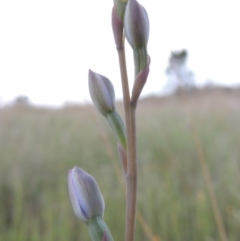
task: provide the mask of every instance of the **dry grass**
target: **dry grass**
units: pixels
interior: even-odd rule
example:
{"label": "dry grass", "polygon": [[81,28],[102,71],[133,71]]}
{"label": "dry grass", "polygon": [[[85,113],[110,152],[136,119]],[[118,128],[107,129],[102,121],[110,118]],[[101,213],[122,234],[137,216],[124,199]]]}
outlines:
{"label": "dry grass", "polygon": [[[200,241],[221,240],[199,161],[191,129],[193,123],[201,145],[209,172],[214,192],[222,219],[224,229],[229,241],[238,241],[240,236],[240,151],[239,147],[240,135],[240,93],[236,90],[216,90],[200,91],[163,98],[150,98],[140,101],[137,112],[139,179],[138,207],[147,226],[137,224],[136,240],[165,240]],[[75,165],[80,166],[96,178],[104,195],[106,206],[105,219],[109,226],[116,241],[123,240],[125,197],[118,178],[121,165],[118,159],[117,148],[113,135],[102,117],[90,106],[76,106],[55,110],[16,106],[0,109],[0,241],[19,240],[17,241],[89,240],[87,228],[75,218],[69,201],[66,182],[67,170]],[[150,235],[145,231],[150,227]],[[103,142],[103,135],[107,137]]]}

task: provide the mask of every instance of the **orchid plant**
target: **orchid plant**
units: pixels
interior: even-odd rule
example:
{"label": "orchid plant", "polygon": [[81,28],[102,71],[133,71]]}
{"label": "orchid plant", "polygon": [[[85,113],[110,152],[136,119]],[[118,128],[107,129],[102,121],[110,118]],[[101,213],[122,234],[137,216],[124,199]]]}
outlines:
{"label": "orchid plant", "polygon": [[[134,236],[137,193],[137,164],[136,141],[136,120],[135,116],[138,100],[147,79],[149,72],[150,58],[147,51],[147,46],[149,35],[149,21],[147,13],[144,7],[135,0],[114,0],[112,12],[112,29],[118,55],[122,86],[123,98],[124,105],[125,121],[122,120],[115,107],[115,94],[113,85],[109,79],[102,75],[89,70],[88,78],[90,95],[96,108],[107,120],[116,137],[119,154],[125,176],[126,184],[126,213],[125,236],[125,241],[134,241]],[[82,221],[87,224],[92,241],[113,241],[113,237],[108,227],[103,218],[105,206],[103,198],[98,185],[94,178],[79,167],[75,167],[68,172],[68,183],[70,199],[76,216]],[[135,78],[131,93],[128,81],[125,53],[125,37],[133,50],[135,73]]]}

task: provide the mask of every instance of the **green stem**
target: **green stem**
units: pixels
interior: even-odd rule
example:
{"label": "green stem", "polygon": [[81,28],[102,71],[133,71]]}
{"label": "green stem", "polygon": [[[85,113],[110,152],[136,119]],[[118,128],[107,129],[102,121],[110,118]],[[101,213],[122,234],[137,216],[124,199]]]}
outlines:
{"label": "green stem", "polygon": [[95,216],[86,224],[88,225],[89,233],[91,237],[92,241],[102,241],[104,233],[107,235],[107,240],[110,241],[114,241],[111,233],[107,225],[104,221],[102,217],[100,216]]}
{"label": "green stem", "polygon": [[119,114],[114,110],[115,111],[110,112],[106,117],[119,143],[126,152],[126,133],[124,124]]}

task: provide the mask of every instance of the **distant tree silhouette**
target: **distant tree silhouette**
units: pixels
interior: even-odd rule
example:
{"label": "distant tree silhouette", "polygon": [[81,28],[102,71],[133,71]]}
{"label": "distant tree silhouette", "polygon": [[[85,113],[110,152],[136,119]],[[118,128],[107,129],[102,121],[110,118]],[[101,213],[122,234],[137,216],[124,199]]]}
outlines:
{"label": "distant tree silhouette", "polygon": [[20,95],[22,96],[17,96],[14,100],[14,104],[17,105],[22,105],[27,106],[25,105],[30,105],[30,101],[28,97],[24,95]]}
{"label": "distant tree silhouette", "polygon": [[166,74],[168,75],[167,89],[168,88],[173,91],[179,89],[188,90],[193,88],[195,84],[194,76],[193,72],[188,69],[187,64],[188,53],[187,50],[183,49],[184,50],[176,51],[172,51],[169,60],[169,65],[166,70]]}

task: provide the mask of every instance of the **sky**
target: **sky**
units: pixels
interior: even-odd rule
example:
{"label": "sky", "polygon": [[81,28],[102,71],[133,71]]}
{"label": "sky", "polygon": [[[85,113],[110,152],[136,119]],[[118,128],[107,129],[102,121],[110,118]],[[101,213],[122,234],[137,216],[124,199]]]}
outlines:
{"label": "sky", "polygon": [[[90,102],[90,96],[88,90],[88,70],[90,69],[105,76],[111,80],[114,86],[117,99],[121,98],[121,87],[118,64],[118,60],[111,28],[111,13],[113,1],[109,0],[100,1],[96,0],[86,1],[64,0],[1,0],[0,5],[0,104],[12,101],[16,96],[27,95],[33,104],[59,106],[66,102],[81,103]],[[229,85],[240,83],[239,59],[240,53],[240,36],[239,31],[240,17],[238,0],[176,0],[160,1],[138,0],[147,10],[150,22],[150,34],[148,46],[148,51],[151,58],[150,75],[143,91],[143,96],[151,94],[157,95],[163,92],[167,79],[165,73],[171,51],[185,49],[189,52],[188,65],[189,69],[194,72],[196,81],[200,85],[209,81]],[[128,72],[131,87],[134,74],[131,48],[126,44]]]}

